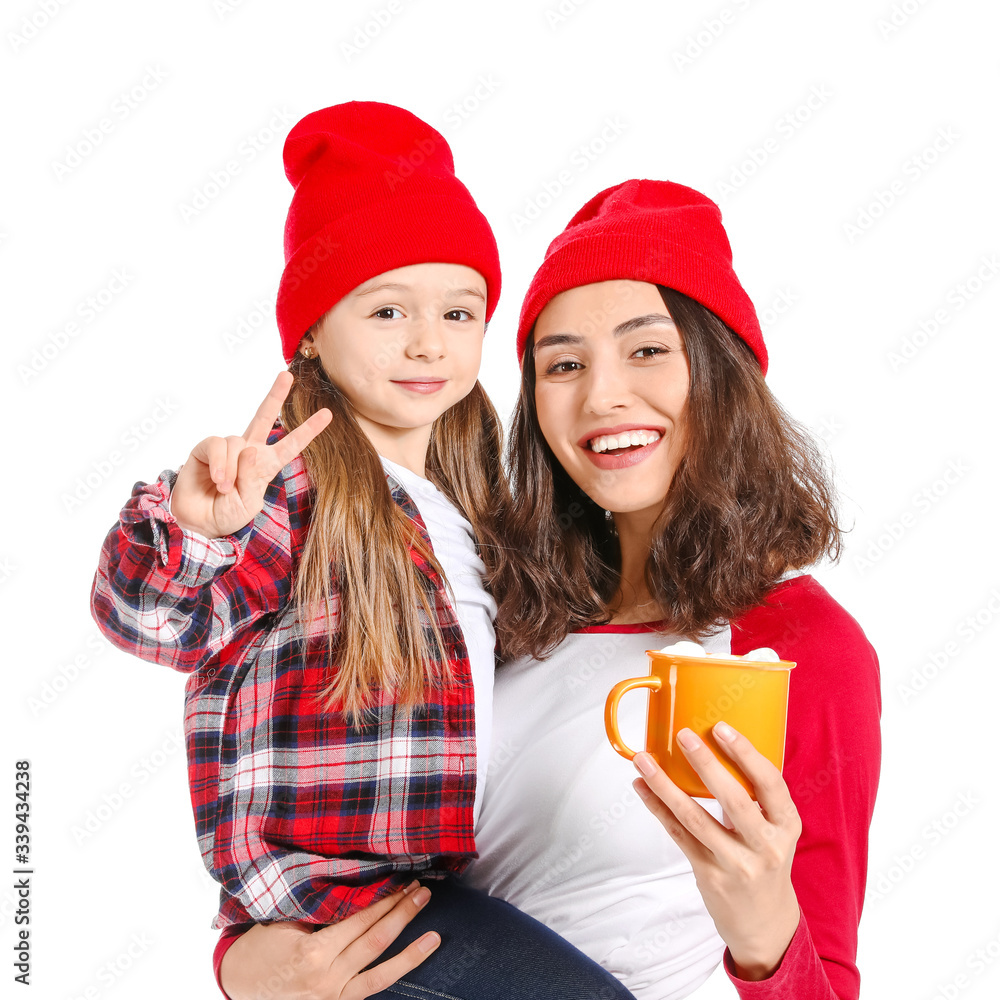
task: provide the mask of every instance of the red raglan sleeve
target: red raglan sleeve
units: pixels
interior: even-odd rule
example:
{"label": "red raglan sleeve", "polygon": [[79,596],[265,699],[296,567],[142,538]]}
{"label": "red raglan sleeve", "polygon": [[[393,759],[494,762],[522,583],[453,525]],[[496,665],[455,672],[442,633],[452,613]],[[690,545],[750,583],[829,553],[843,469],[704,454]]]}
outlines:
{"label": "red raglan sleeve", "polygon": [[857,622],[809,575],[781,583],[765,604],[733,624],[732,651],[739,654],[768,645],[783,658],[797,662],[790,679],[784,777],[801,818],[802,833],[796,847],[791,876],[800,907],[801,921],[778,970],[767,980],[750,983],[736,978],[728,948],[723,962],[730,979],[743,1000],[858,1000],[861,978],[856,963],[858,928],[865,894],[869,830],[874,806],[881,762],[881,691],[878,658]]}

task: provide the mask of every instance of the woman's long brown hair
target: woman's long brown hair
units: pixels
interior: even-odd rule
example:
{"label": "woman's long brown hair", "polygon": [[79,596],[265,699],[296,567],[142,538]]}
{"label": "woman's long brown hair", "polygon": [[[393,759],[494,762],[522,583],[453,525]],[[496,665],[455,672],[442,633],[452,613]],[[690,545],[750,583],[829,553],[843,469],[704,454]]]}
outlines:
{"label": "woman's long brown hair", "polygon": [[[770,392],[751,349],[712,312],[681,293],[660,286],[661,295],[683,338],[690,368],[686,447],[656,523],[644,574],[652,597],[658,602],[665,631],[693,638],[705,636],[758,604],[787,569],[805,567],[825,557],[839,558],[841,542],[834,490],[821,454],[807,432],[787,415]],[[504,524],[508,550],[493,579],[498,598],[497,636],[505,659],[526,655],[543,658],[572,630],[609,621],[608,604],[619,583],[620,555],[612,521],[569,478],[543,439],[534,406],[533,336],[525,350],[520,394],[507,447],[513,500]]]}
{"label": "woman's long brown hair", "polygon": [[[349,401],[327,376],[319,360],[296,354],[289,367],[295,379],[281,411],[282,423],[289,432],[320,408],[330,407],[333,420],[302,452],[313,490],[311,521],[295,581],[295,599],[305,635],[327,643],[330,653],[330,681],[322,693],[326,706],[343,712],[357,723],[378,689],[389,691],[404,712],[424,702],[429,689],[452,681],[447,648],[437,624],[439,599],[432,584],[413,562],[410,549],[416,550],[445,579],[440,565],[404,511],[393,500],[379,456],[355,418]],[[502,462],[501,421],[478,381],[470,394],[437,419],[432,429],[425,474],[471,522],[489,578],[500,550],[498,520],[509,499]]]}

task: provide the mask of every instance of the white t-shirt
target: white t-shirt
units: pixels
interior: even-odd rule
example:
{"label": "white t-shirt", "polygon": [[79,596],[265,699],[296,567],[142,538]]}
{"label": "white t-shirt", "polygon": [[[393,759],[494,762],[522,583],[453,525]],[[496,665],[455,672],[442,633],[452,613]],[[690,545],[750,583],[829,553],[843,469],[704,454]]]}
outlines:
{"label": "white t-shirt", "polygon": [[380,455],[384,468],[400,482],[412,499],[425,523],[434,554],[444,570],[452,601],[467,648],[474,687],[475,723],[477,754],[477,779],[473,821],[479,818],[491,742],[492,704],[495,658],[495,634],[493,625],[497,610],[495,600],[484,588],[485,565],[478,554],[471,524],[447,497],[430,481]]}
{"label": "white t-shirt", "polygon": [[[670,1000],[690,995],[719,964],[725,947],[705,907],[688,860],[631,787],[639,772],[612,749],[604,730],[604,707],[609,690],[620,680],[650,673],[645,651],[675,641],[633,626],[619,626],[623,631],[597,631],[569,634],[547,661],[524,658],[502,666],[496,673],[492,752],[486,794],[475,836],[479,853],[464,876],[469,883],[511,903],[549,926],[621,980],[639,1000]],[[628,692],[619,703],[619,726],[626,744],[638,749],[644,745],[648,693]],[[702,643],[709,653],[730,652],[729,628]],[[697,799],[718,820],[722,809],[714,799]]]}

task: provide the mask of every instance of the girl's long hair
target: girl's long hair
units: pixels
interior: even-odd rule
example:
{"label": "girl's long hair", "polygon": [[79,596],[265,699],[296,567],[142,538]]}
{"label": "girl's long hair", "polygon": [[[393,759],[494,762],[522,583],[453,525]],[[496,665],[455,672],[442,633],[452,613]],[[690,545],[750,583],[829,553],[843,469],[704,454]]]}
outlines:
{"label": "girl's long hair", "polygon": [[[295,600],[304,635],[325,640],[330,651],[330,680],[322,693],[327,708],[341,711],[356,724],[379,691],[390,691],[400,709],[407,712],[425,701],[429,690],[452,680],[448,647],[438,626],[439,600],[434,587],[410,557],[413,549],[445,580],[441,566],[411,520],[393,500],[379,456],[355,418],[350,402],[328,377],[318,358],[306,359],[297,352],[289,367],[295,379],[281,411],[282,424],[289,432],[322,407],[331,408],[333,420],[302,452],[313,490],[311,518],[295,581]],[[489,578],[500,550],[498,520],[509,499],[502,462],[502,423],[478,381],[470,393],[437,419],[432,429],[425,474],[471,522]]]}
{"label": "girl's long hair", "polygon": [[[787,569],[806,567],[826,556],[839,558],[841,543],[834,490],[821,454],[807,432],[786,414],[772,395],[750,348],[711,311],[678,291],[657,286],[682,335],[691,371],[687,408],[687,446],[656,522],[644,576],[668,632],[694,638],[704,636],[759,604]],[[608,604],[619,584],[620,554],[612,520],[566,474],[541,435],[534,403],[535,377],[531,337],[525,350],[520,391],[508,445],[512,506],[505,520],[505,538],[509,549],[494,578],[499,597],[497,634],[505,659],[526,655],[543,658],[572,630],[609,621]]]}

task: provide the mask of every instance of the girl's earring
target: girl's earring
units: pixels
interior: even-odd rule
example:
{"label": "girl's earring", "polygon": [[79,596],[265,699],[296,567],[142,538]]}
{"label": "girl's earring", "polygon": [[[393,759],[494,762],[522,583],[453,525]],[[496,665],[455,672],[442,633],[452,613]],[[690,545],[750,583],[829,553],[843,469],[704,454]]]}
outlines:
{"label": "girl's earring", "polygon": [[303,347],[301,352],[307,360],[311,360],[313,356],[313,349],[307,346]]}

